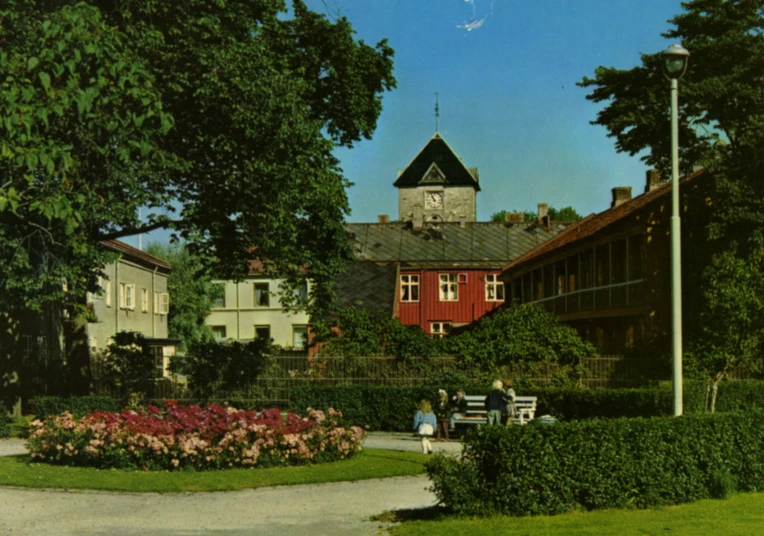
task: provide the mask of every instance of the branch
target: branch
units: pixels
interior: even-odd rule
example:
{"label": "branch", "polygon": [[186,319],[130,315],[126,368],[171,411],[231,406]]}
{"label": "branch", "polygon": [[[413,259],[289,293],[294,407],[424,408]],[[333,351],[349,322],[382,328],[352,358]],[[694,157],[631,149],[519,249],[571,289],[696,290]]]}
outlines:
{"label": "branch", "polygon": [[98,235],[97,240],[106,240],[117,239],[128,236],[133,236],[139,234],[146,233],[157,229],[170,227],[173,224],[179,223],[183,220],[171,220],[167,219],[138,227],[125,229],[105,234]]}

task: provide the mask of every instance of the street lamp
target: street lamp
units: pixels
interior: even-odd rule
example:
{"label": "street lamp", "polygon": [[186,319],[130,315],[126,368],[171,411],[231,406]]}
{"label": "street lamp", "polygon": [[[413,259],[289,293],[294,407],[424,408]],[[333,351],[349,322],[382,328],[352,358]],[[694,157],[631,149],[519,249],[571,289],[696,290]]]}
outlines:
{"label": "street lamp", "polygon": [[690,55],[688,51],[680,45],[674,43],[662,52],[664,73],[671,83],[671,138],[672,184],[671,249],[672,307],[672,341],[673,371],[674,415],[679,417],[683,412],[682,377],[682,308],[681,285],[681,246],[680,225],[678,151],[678,81],[685,73]]}

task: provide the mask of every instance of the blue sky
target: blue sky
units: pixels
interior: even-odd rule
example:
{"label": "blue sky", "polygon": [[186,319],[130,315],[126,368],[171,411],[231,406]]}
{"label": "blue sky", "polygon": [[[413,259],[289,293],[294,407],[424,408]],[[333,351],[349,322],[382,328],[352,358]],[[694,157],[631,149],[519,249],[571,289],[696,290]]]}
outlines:
{"label": "blue sky", "polygon": [[[617,153],[604,128],[590,125],[601,106],[585,100],[586,91],[575,84],[601,65],[627,69],[640,63],[640,53],[659,52],[671,43],[659,35],[671,27],[666,21],[681,11],[680,1],[668,0],[323,0],[308,1],[311,8],[334,15],[338,12],[349,19],[360,38],[371,44],[386,36],[395,51],[395,74],[399,87],[383,97],[384,108],[374,137],[350,150],[336,151],[347,177],[356,184],[349,191],[352,222],[376,221],[377,213],[397,218],[397,194],[392,185],[399,169],[404,168],[435,132],[434,91],[440,94],[440,133],[468,166],[479,168],[482,191],[478,194],[478,221],[487,221],[492,213],[503,209],[534,210],[540,201],[558,207],[571,205],[584,215],[609,208],[612,186],[633,186],[633,195],[643,192],[646,167],[639,158]],[[484,23],[470,32],[458,26],[475,19]]]}
{"label": "blue sky", "polygon": [[[439,92],[441,134],[469,167],[479,167],[482,191],[477,196],[478,221],[488,221],[493,213],[502,210],[534,210],[540,201],[559,208],[570,205],[583,215],[608,209],[613,186],[632,186],[634,196],[643,191],[646,167],[639,158],[617,153],[604,128],[590,125],[601,106],[585,100],[586,91],[575,84],[601,65],[627,69],[640,64],[640,53],[659,52],[671,43],[659,35],[670,28],[667,21],[682,10],[677,0],[309,0],[308,6],[333,18],[340,15],[349,19],[359,38],[372,45],[386,37],[395,50],[394,71],[399,87],[384,95],[382,112],[373,139],[336,152],[346,176],[355,184],[348,192],[352,212],[347,219],[352,222],[371,222],[381,213],[397,218],[397,193],[393,185],[399,169],[405,168],[435,132],[434,93]],[[166,240],[166,234],[154,234],[142,241]],[[465,24],[481,22],[478,28],[467,30]],[[137,246],[137,236],[125,240]]]}

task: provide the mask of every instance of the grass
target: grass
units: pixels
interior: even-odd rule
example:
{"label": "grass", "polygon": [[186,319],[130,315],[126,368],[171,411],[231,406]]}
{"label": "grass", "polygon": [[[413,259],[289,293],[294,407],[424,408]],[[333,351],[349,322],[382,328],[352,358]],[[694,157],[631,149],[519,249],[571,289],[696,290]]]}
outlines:
{"label": "grass", "polygon": [[438,508],[387,513],[375,519],[382,521],[404,523],[388,530],[392,536],[430,536],[434,534],[464,535],[541,536],[695,536],[707,534],[722,534],[726,536],[749,536],[764,533],[764,493],[738,493],[728,500],[704,500],[689,504],[644,510],[605,510],[589,512],[576,512],[555,516],[521,517],[502,517],[463,519],[443,515]]}
{"label": "grass", "polygon": [[316,465],[261,469],[233,469],[222,471],[208,471],[146,472],[58,466],[32,462],[29,455],[0,457],[0,486],[15,486],[31,488],[54,488],[167,493],[211,491],[227,491],[285,485],[310,484],[424,474],[425,455],[412,452],[401,452],[373,449],[365,449],[348,460]]}

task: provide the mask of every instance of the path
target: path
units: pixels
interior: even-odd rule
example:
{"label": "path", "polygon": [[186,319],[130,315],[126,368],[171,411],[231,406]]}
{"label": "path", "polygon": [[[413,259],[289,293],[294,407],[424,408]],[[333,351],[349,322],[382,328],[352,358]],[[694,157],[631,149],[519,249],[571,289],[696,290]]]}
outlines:
{"label": "path", "polygon": [[[58,535],[156,535],[160,536],[233,535],[283,536],[302,535],[374,535],[383,532],[383,524],[369,521],[370,517],[388,510],[426,507],[435,504],[435,496],[425,489],[429,484],[427,477],[423,475],[351,482],[274,487],[230,492],[169,494],[152,494],[51,490],[34,490],[0,487],[0,534],[9,536]],[[370,434],[365,445],[372,448],[386,448],[394,450],[419,450],[419,441],[406,434]],[[22,440],[0,440],[0,456],[24,452]],[[432,444],[436,450],[457,452],[461,445],[456,442]]]}

